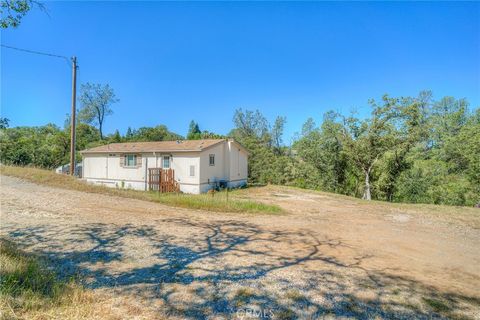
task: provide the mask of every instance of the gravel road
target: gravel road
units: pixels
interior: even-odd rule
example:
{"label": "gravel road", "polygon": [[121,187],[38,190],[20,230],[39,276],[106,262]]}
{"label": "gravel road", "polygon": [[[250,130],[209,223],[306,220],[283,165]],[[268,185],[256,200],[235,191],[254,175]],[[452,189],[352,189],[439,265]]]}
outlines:
{"label": "gravel road", "polygon": [[362,204],[344,198],[280,187],[253,188],[243,192],[242,196],[276,203],[285,208],[289,213],[276,216],[268,215],[217,213],[175,208],[143,201],[41,186],[10,177],[1,176],[1,236],[11,239],[27,250],[47,257],[63,276],[79,275],[87,287],[115,298],[117,302],[113,307],[122,310],[124,318],[198,318],[202,319],[255,318],[303,319],[349,317],[355,318],[420,319],[463,317],[480,320],[480,230],[477,225],[478,215],[468,219],[469,213],[456,218],[425,214],[418,210]]}

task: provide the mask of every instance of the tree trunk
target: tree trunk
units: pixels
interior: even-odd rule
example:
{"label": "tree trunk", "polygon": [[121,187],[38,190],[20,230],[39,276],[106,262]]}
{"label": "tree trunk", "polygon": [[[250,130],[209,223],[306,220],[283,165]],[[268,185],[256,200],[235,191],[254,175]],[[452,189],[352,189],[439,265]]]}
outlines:
{"label": "tree trunk", "polygon": [[370,183],[369,178],[370,170],[364,170],[365,174],[365,187],[363,197],[362,199],[367,200],[371,200],[371,196]]}
{"label": "tree trunk", "polygon": [[103,140],[102,125],[101,121],[100,123],[99,121],[99,127],[100,139]]}

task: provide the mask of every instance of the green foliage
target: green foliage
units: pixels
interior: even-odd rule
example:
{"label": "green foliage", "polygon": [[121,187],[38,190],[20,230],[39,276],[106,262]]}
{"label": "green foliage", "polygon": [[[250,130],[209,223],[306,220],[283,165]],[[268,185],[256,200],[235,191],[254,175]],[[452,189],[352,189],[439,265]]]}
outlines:
{"label": "green foliage", "polygon": [[223,135],[219,134],[207,131],[208,130],[205,130],[201,132],[201,139],[222,139],[227,138]]}
{"label": "green foliage", "polygon": [[21,127],[2,129],[0,132],[0,150],[2,163],[20,165],[32,165],[42,167],[51,168],[60,165],[66,158],[69,148],[69,142],[66,142],[66,137],[63,131],[53,124],[49,124],[41,127]]}
{"label": "green foliage", "polygon": [[[235,113],[233,121],[236,127],[230,132],[230,136],[239,142],[248,149],[250,153],[248,169],[249,176],[249,180],[254,183],[263,183],[284,184],[288,182],[287,179],[289,173],[285,172],[286,169],[285,164],[290,161],[282,151],[274,148],[273,136],[269,130],[269,124],[267,120],[258,110],[254,111],[238,109]],[[281,140],[281,135],[276,138]],[[277,134],[281,134],[280,130]]]}
{"label": "green foliage", "polygon": [[431,92],[423,91],[416,97],[393,98],[385,95],[380,104],[371,99],[372,112],[370,118],[345,117],[334,112],[327,112],[318,128],[312,118],[308,119],[303,126],[301,133],[291,147],[281,146],[281,136],[285,119],[278,117],[271,130],[268,120],[258,111],[237,109],[234,118],[235,127],[229,134],[245,146],[251,153],[249,160],[249,181],[255,183],[269,183],[291,185],[304,188],[316,189],[387,201],[457,205],[472,205],[480,201],[480,109],[470,115],[466,100],[447,97],[437,102],[433,101]]}
{"label": "green foliage", "polygon": [[283,142],[282,135],[283,137],[284,128],[286,121],[286,117],[279,117],[281,116],[277,117],[274,123],[273,127],[271,131],[272,141],[274,147],[277,154],[280,153]]}
{"label": "green foliage", "polygon": [[20,23],[22,18],[35,6],[39,7],[40,9],[45,10],[44,5],[40,2],[33,0],[2,0],[0,3],[0,27],[4,29],[11,27],[16,28]]}
{"label": "green foliage", "polygon": [[201,131],[199,125],[193,120],[192,120],[189,125],[189,130],[187,134],[187,139],[189,140],[210,139],[218,139],[225,138],[225,136],[204,130],[205,131]]}
{"label": "green foliage", "polygon": [[111,136],[109,140],[114,143],[117,143],[122,142],[122,138],[118,130],[118,128],[112,136]]}
{"label": "green foliage", "polygon": [[201,139],[201,131],[198,124],[193,120],[190,122],[189,129],[187,136],[187,139],[192,140],[196,140]]}
{"label": "green foliage", "polygon": [[336,121],[340,115],[330,112],[325,115],[321,128],[316,128],[313,119],[308,119],[303,127],[302,136],[294,143],[294,148],[298,153],[299,159],[311,165],[317,172],[319,179],[313,186],[315,188],[320,188],[326,191],[341,192],[345,191],[347,182],[346,178],[349,168],[347,164],[348,160],[345,153],[342,138],[342,125]]}
{"label": "green foliage", "polygon": [[131,140],[133,136],[133,131],[131,127],[128,127],[127,131],[125,135],[125,139],[127,140]]}
{"label": "green foliage", "polygon": [[445,140],[442,156],[445,161],[449,163],[449,171],[457,173],[464,173],[470,181],[478,186],[480,183],[480,108],[476,114],[469,118],[467,122],[454,134],[448,136]]}
{"label": "green foliage", "polygon": [[0,282],[0,295],[3,296],[7,295],[14,296],[25,294],[37,295],[41,298],[54,298],[65,284],[58,282],[53,272],[48,270],[44,270],[38,260],[21,252],[10,242],[0,238],[0,252],[2,271],[2,276]]}
{"label": "green foliage", "polygon": [[441,148],[449,138],[458,134],[467,121],[468,102],[464,99],[456,100],[452,97],[443,97],[440,101],[433,103],[431,110],[431,120],[430,124],[432,129],[431,134],[431,142],[435,148]]}
{"label": "green foliage", "polygon": [[[44,168],[55,168],[69,162],[70,148],[70,121],[68,116],[63,129],[51,124],[38,127],[24,127],[0,128],[0,163],[23,166],[32,166]],[[183,137],[168,130],[166,126],[162,125],[154,127],[143,127],[137,130],[128,129],[126,137],[121,136],[118,130],[113,134],[106,137],[106,139],[100,140],[100,134],[98,129],[88,124],[79,122],[76,127],[76,159],[81,160],[81,155],[79,151],[89,148],[114,142],[133,141],[155,141],[183,139]]]}
{"label": "green foliage", "polygon": [[[248,178],[250,183],[287,185],[333,192],[360,197],[399,202],[428,203],[456,205],[473,205],[480,202],[480,108],[470,114],[466,100],[446,97],[434,102],[431,92],[425,91],[414,97],[393,98],[385,95],[379,103],[371,99],[371,115],[367,118],[347,117],[331,111],[326,113],[321,124],[317,126],[312,118],[308,119],[291,146],[284,146],[283,135],[286,117],[277,117],[272,125],[258,110],[236,110],[233,119],[234,127],[228,135],[243,145],[249,152]],[[2,164],[31,165],[50,168],[69,162],[69,119],[63,130],[53,125],[38,127],[20,127],[8,128],[8,120],[2,120],[0,130],[0,148]],[[77,151],[112,142],[179,140],[184,137],[170,131],[163,125],[133,129],[129,127],[124,137],[117,131],[101,140],[100,130],[87,123],[78,123],[77,128]],[[199,124],[191,120],[187,139],[223,138],[223,136],[200,129]]]}
{"label": "green foliage", "polygon": [[364,186],[363,199],[371,200],[371,175],[375,165],[380,158],[384,156],[387,151],[395,148],[398,143],[395,128],[393,121],[397,115],[397,109],[398,99],[391,98],[386,95],[382,99],[383,104],[379,105],[373,100],[370,101],[372,108],[371,118],[367,119],[360,119],[353,117],[346,118],[343,133],[343,145],[348,155],[358,170],[362,172],[365,178]]}
{"label": "green foliage", "polygon": [[0,117],[0,129],[5,129],[9,127],[9,119],[7,118]]}
{"label": "green foliage", "polygon": [[103,126],[106,116],[113,114],[113,110],[111,109],[111,105],[119,101],[116,97],[114,91],[108,84],[106,85],[86,83],[81,85],[79,100],[81,104],[81,108],[79,114],[79,119],[85,123],[98,125],[100,139],[103,139]]}
{"label": "green foliage", "polygon": [[124,140],[127,141],[160,141],[177,140],[181,140],[184,138],[179,135],[168,130],[168,128],[164,125],[159,125],[155,127],[142,127],[137,130],[133,130],[129,127]]}

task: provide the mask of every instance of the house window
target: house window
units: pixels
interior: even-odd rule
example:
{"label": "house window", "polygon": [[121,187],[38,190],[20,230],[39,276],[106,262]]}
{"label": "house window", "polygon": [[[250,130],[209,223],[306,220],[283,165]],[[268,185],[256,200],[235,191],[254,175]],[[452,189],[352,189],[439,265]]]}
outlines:
{"label": "house window", "polygon": [[164,156],[163,159],[163,168],[166,169],[170,168],[170,157],[168,156]]}
{"label": "house window", "polygon": [[195,176],[195,167],[196,166],[192,165],[190,167],[190,176],[193,177]]}
{"label": "house window", "polygon": [[210,154],[209,157],[209,164],[210,166],[214,166],[215,164],[215,156],[214,154]]}
{"label": "house window", "polygon": [[135,167],[137,164],[137,157],[136,155],[128,154],[126,155],[125,156],[125,166],[128,167]]}

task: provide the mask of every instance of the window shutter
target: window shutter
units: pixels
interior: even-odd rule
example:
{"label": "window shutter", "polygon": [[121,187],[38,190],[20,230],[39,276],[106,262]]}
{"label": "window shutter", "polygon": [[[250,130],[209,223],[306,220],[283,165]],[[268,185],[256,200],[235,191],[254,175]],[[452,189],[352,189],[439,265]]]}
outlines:
{"label": "window shutter", "polygon": [[141,167],[142,165],[142,155],[140,154],[138,155],[136,155],[136,162],[138,163],[136,163],[138,167]]}
{"label": "window shutter", "polygon": [[120,166],[123,167],[125,166],[125,155],[121,155],[120,158]]}

